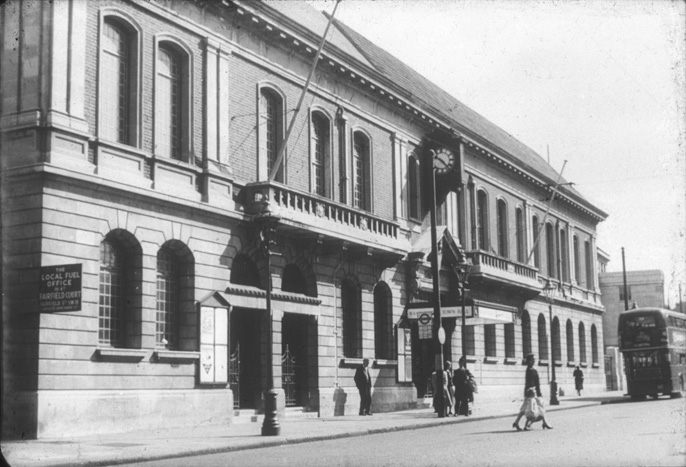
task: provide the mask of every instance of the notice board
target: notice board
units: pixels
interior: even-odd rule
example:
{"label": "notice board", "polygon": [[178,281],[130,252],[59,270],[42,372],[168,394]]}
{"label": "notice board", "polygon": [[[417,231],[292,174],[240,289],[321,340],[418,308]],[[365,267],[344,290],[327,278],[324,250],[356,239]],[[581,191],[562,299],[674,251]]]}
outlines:
{"label": "notice board", "polygon": [[40,267],[39,300],[39,306],[40,312],[60,312],[81,311],[82,303],[82,263],[72,264],[46,266]]}
{"label": "notice board", "polygon": [[201,384],[215,384],[228,382],[228,308],[202,306],[200,309],[200,350],[201,352],[199,370]]}

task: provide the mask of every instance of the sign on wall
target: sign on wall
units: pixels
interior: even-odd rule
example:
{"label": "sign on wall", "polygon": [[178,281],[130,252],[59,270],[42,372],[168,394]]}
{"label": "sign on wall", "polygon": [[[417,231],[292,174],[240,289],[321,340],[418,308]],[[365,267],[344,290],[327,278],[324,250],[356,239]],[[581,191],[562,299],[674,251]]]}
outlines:
{"label": "sign on wall", "polygon": [[200,312],[200,349],[201,353],[200,360],[200,384],[207,384],[228,383],[228,309],[202,306]]}
{"label": "sign on wall", "polygon": [[82,264],[73,264],[46,266],[40,267],[39,298],[39,306],[40,312],[60,312],[81,311],[82,303]]}

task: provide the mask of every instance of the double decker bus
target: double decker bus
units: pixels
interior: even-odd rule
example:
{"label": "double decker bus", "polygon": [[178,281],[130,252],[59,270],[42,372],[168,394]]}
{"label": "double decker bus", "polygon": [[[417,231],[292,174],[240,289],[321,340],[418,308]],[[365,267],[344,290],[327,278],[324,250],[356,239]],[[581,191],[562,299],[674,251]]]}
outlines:
{"label": "double decker bus", "polygon": [[618,323],[619,348],[623,355],[629,396],[636,400],[649,396],[656,398],[661,394],[679,398],[686,389],[686,314],[659,308],[637,308],[620,313]]}

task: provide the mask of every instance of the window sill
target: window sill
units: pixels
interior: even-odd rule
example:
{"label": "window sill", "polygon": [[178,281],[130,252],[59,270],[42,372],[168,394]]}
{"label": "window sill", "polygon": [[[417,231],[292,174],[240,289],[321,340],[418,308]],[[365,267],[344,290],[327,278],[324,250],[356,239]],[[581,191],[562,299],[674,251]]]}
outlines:
{"label": "window sill", "polygon": [[475,363],[477,362],[477,358],[474,356],[466,356],[465,359],[467,363]]}
{"label": "window sill", "polygon": [[567,362],[566,366],[572,368],[572,367],[576,367],[576,363],[574,362]]}
{"label": "window sill", "polygon": [[397,360],[383,359],[375,359],[374,362],[374,366],[377,367],[382,367],[382,366],[386,367],[397,366],[398,363]]}
{"label": "window sill", "polygon": [[175,362],[184,361],[194,361],[200,359],[200,353],[193,351],[185,351],[163,350],[157,350],[153,352],[153,356],[156,361],[164,362],[167,361]]}
{"label": "window sill", "polygon": [[515,364],[519,362],[519,359],[515,358],[505,358],[504,363],[507,364],[511,364],[509,365]]}
{"label": "window sill", "polygon": [[484,358],[483,363],[494,364],[498,363],[499,361],[500,360],[496,357],[493,357],[487,356],[485,357]]}
{"label": "window sill", "polygon": [[586,368],[588,366],[587,363],[583,362],[582,362],[578,365],[581,367]]}
{"label": "window sill", "polygon": [[102,360],[113,361],[127,361],[136,362],[142,360],[146,355],[148,351],[144,349],[109,348],[98,348],[96,351],[97,356]]}
{"label": "window sill", "polygon": [[555,360],[557,361],[554,361],[555,366],[557,367],[561,367],[563,366],[563,362],[559,360]]}
{"label": "window sill", "polygon": [[539,366],[549,366],[549,360],[545,359],[540,359],[538,363]]}
{"label": "window sill", "polygon": [[599,363],[592,363],[592,368],[599,368]]}
{"label": "window sill", "polygon": [[363,363],[363,358],[357,358],[345,357],[340,360],[340,366],[353,366],[362,365]]}

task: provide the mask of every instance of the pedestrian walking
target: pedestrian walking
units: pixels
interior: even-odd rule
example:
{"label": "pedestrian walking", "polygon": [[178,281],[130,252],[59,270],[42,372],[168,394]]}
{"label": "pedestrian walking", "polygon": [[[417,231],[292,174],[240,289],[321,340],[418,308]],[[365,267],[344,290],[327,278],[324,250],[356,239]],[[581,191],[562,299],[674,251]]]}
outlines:
{"label": "pedestrian walking", "polygon": [[[524,402],[520,408],[519,414],[512,426],[514,428],[518,431],[521,431],[519,424],[520,419],[526,415],[527,409],[531,408],[531,401],[527,401],[529,393],[538,398],[537,402],[539,402],[542,395],[540,389],[540,383],[538,374],[535,368],[533,368],[535,362],[535,358],[534,354],[528,354],[526,357],[527,368],[525,374],[524,396],[525,398]],[[543,425],[544,429],[552,429],[552,427],[543,418]],[[529,391],[530,388],[534,391]]]}
{"label": "pedestrian walking", "polygon": [[[451,395],[452,378],[451,378],[447,369],[451,366],[451,362],[447,361],[444,364],[444,370],[440,372],[442,381],[438,382],[439,373],[435,371],[432,373],[433,399],[434,410],[437,414],[445,416],[451,413],[453,402]],[[442,396],[442,402],[440,399]]]}
{"label": "pedestrian walking", "polygon": [[473,384],[473,376],[466,367],[466,359],[463,355],[458,362],[458,368],[454,373],[453,380],[455,387],[455,416],[460,415],[468,416],[471,415],[471,410],[470,405],[473,401]]}
{"label": "pedestrian walking", "polygon": [[452,361],[447,361],[444,363],[445,369],[446,380],[448,392],[447,413],[448,416],[452,415],[454,411],[455,407],[455,391],[453,379]]}
{"label": "pedestrian walking", "polygon": [[360,407],[359,414],[360,416],[367,415],[373,415],[371,411],[371,404],[372,400],[371,391],[371,377],[368,369],[369,363],[369,359],[365,358],[364,357],[362,365],[358,365],[354,378],[354,380],[360,395]]}
{"label": "pedestrian walking", "polygon": [[579,397],[581,394],[581,390],[583,390],[583,388],[584,374],[579,365],[577,365],[573,373],[573,375],[575,383],[575,388]]}

